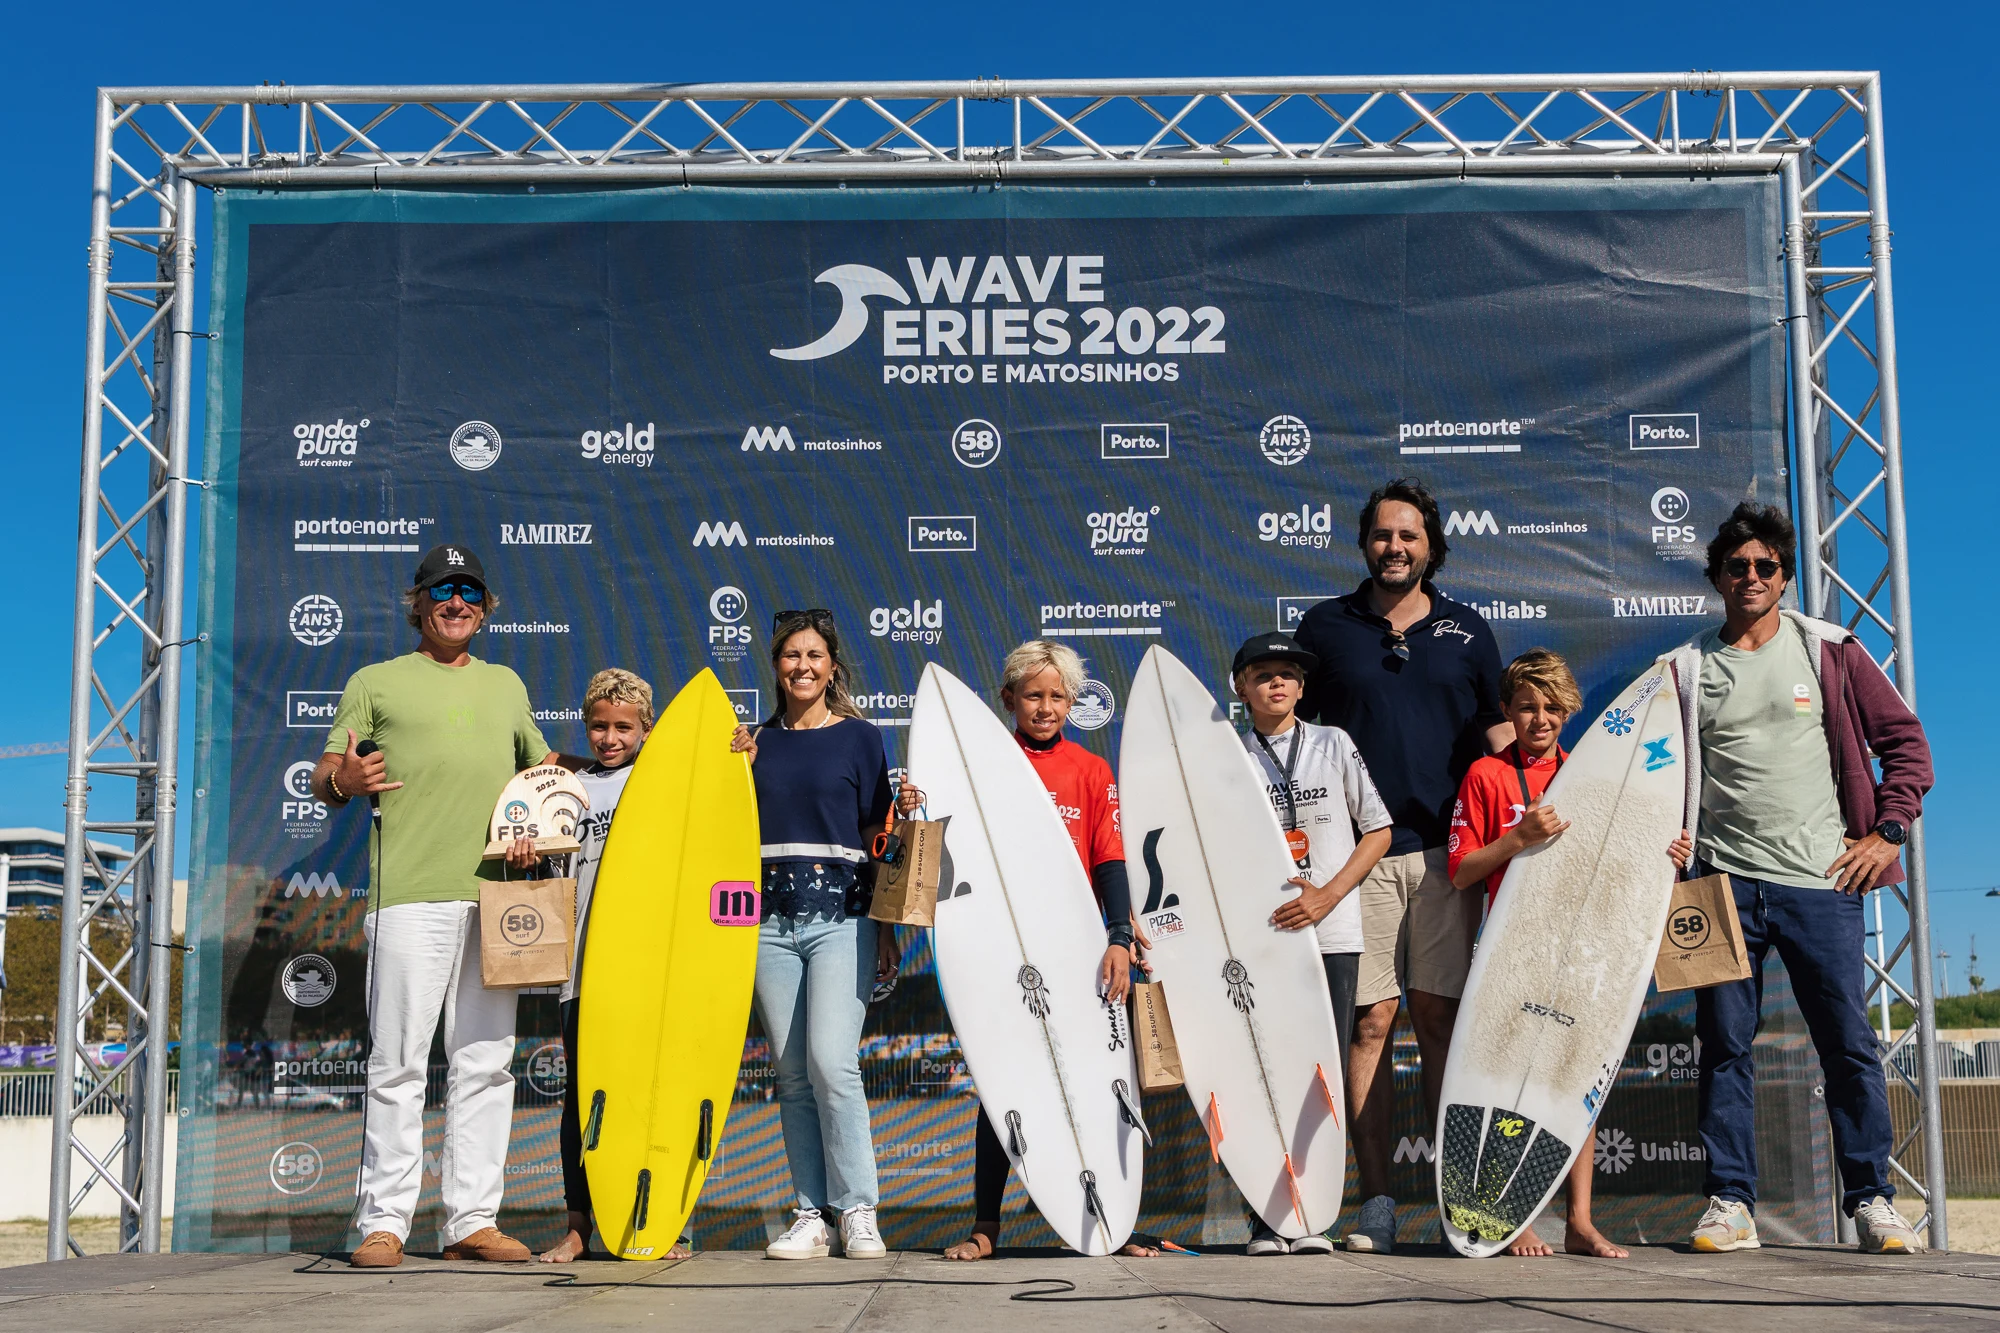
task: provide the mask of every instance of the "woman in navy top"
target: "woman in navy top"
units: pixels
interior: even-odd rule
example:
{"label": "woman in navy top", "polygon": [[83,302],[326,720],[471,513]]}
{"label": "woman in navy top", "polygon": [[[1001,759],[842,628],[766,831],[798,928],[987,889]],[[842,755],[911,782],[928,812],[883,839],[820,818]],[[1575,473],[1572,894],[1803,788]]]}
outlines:
{"label": "woman in navy top", "polygon": [[[816,610],[779,612],[771,637],[778,709],[755,731],[739,726],[735,747],[752,753],[762,841],[762,914],[755,996],[776,1069],[781,1126],[798,1207],[793,1225],[765,1251],[773,1259],[826,1257],[833,1241],[825,1213],[837,1212],[840,1248],[851,1259],[886,1255],[876,1222],[877,1182],[868,1106],[860,1075],[858,1045],[875,982],[893,976],[901,958],[893,935],[867,916],[873,884],[868,847],[892,805],[883,736],[855,707],[830,613]],[[906,788],[900,804],[913,811],[922,794]]]}

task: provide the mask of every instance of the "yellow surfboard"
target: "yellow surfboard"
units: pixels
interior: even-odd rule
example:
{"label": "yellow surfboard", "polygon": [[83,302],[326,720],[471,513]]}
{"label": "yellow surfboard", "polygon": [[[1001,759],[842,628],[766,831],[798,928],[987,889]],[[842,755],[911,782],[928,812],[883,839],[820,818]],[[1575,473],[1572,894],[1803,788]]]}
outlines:
{"label": "yellow surfboard", "polygon": [[660,716],[618,803],[594,890],[579,992],[579,1098],[587,1173],[598,1229],[615,1255],[638,1261],[664,1257],[682,1232],[719,1146],[737,1077],[752,997],[758,938],[760,855],[757,807],[748,761],[728,748],[737,717],[716,676],[706,669],[689,682]]}

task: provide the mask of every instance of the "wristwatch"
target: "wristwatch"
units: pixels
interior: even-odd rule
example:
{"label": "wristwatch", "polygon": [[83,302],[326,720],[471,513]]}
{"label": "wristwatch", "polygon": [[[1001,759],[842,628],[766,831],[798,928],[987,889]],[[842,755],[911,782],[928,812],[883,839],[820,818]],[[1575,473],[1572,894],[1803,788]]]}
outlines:
{"label": "wristwatch", "polygon": [[1879,835],[1883,840],[1893,846],[1902,846],[1907,842],[1908,831],[1905,825],[1892,819],[1883,819],[1877,823],[1873,831]]}

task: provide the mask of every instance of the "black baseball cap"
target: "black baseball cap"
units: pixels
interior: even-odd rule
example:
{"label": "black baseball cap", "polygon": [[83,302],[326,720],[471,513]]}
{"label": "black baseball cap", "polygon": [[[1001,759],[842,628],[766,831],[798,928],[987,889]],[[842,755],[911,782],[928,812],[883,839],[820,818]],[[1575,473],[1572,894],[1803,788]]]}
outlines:
{"label": "black baseball cap", "polygon": [[450,579],[462,577],[485,587],[487,583],[479,557],[467,547],[447,544],[434,547],[423,558],[416,570],[413,586],[421,590]]}
{"label": "black baseball cap", "polygon": [[1260,661],[1283,660],[1295,663],[1306,673],[1312,672],[1320,664],[1317,656],[1301,647],[1292,637],[1277,631],[1253,636],[1245,641],[1236,652],[1231,668],[1232,678],[1249,666]]}

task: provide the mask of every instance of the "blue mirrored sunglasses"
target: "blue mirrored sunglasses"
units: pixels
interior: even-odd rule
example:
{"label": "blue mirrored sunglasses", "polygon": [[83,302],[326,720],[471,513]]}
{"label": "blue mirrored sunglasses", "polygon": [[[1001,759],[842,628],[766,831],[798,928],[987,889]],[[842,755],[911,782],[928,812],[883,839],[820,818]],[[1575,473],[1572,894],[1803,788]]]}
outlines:
{"label": "blue mirrored sunglasses", "polygon": [[433,585],[426,591],[433,602],[444,603],[450,601],[454,595],[459,595],[466,604],[477,605],[483,601],[486,589],[475,583],[453,583],[447,582]]}

